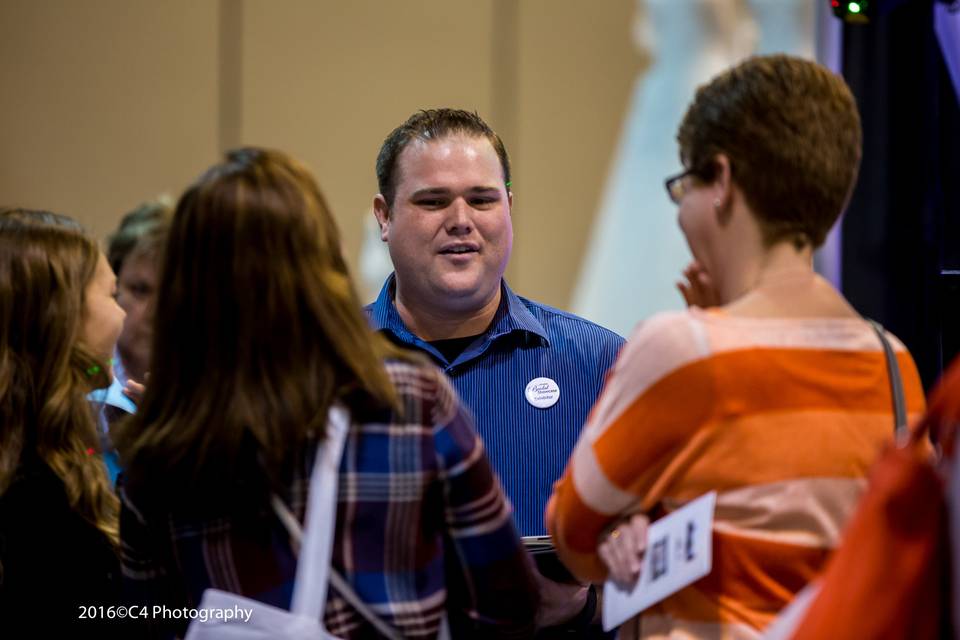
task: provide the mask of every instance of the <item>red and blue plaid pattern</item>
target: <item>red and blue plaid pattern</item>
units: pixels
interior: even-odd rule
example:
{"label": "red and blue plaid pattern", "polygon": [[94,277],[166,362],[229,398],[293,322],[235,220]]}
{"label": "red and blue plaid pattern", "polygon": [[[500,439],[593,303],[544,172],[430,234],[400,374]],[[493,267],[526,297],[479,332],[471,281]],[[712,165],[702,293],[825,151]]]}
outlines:
{"label": "red and blue plaid pattern", "polygon": [[[529,563],[512,523],[510,506],[489,464],[471,420],[443,375],[433,367],[391,362],[386,365],[402,404],[399,412],[354,410],[340,469],[339,497],[333,564],[379,616],[409,638],[435,638],[446,611],[455,637],[530,637],[538,598]],[[244,508],[198,510],[143,503],[157,488],[133,495],[121,483],[121,561],[130,604],[165,605],[171,608],[196,607],[205,588],[212,587],[236,593],[288,608],[297,564],[284,529],[263,497]],[[375,630],[332,589],[326,605],[325,624],[331,633],[346,638],[376,637]],[[313,452],[309,446],[294,474],[286,500],[302,522]],[[185,631],[186,621],[149,621],[154,635],[162,637]]]}

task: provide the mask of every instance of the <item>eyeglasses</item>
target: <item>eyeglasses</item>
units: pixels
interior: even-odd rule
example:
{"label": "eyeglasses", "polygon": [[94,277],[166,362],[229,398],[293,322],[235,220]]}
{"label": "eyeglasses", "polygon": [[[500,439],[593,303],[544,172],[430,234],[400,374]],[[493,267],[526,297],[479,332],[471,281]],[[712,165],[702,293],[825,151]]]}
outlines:
{"label": "eyeglasses", "polygon": [[664,183],[668,195],[672,202],[679,205],[681,200],[687,191],[685,184],[683,179],[688,176],[694,173],[690,168],[681,173],[667,178]]}

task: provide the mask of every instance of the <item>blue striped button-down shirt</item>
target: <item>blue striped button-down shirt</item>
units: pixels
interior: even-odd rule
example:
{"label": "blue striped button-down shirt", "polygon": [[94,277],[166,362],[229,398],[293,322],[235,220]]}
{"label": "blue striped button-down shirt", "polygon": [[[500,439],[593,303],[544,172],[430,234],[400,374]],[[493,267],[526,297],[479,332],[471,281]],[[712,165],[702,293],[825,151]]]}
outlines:
{"label": "blue striped button-down shirt", "polygon": [[[451,362],[434,347],[411,333],[403,322],[393,302],[395,276],[391,274],[375,302],[365,308],[374,326],[402,345],[422,350],[433,358],[453,382],[464,403],[475,415],[476,427],[485,444],[489,458],[514,506],[516,525],[522,535],[545,535],[543,512],[553,484],[560,477],[587,416],[624,341],[619,335],[574,315],[519,297],[503,282],[501,303],[489,328]],[[537,408],[527,399],[526,388],[536,378],[550,378],[559,388],[559,400],[547,408]]]}

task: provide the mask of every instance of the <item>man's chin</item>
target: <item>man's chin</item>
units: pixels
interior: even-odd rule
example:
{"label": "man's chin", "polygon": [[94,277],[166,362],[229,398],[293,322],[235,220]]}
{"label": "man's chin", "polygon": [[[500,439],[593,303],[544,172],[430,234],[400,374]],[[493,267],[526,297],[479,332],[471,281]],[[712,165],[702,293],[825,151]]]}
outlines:
{"label": "man's chin", "polygon": [[447,307],[467,311],[477,309],[483,306],[495,295],[499,287],[480,286],[475,283],[468,284],[459,283],[457,284],[444,284],[436,288],[437,297]]}

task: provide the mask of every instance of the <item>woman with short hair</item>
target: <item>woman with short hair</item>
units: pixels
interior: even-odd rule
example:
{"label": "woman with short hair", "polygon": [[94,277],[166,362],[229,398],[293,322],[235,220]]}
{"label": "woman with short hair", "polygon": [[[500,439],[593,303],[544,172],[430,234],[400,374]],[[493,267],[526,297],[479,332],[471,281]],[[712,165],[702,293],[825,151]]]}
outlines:
{"label": "woman with short hair", "polygon": [[[547,520],[564,561],[582,578],[599,582],[608,576],[625,585],[636,581],[646,540],[645,519],[669,513],[710,490],[718,491],[713,531],[713,569],[708,576],[672,595],[622,627],[621,637],[754,638],[810,579],[820,572],[864,488],[867,472],[879,451],[894,435],[893,403],[884,352],[876,332],[813,267],[813,255],[846,204],[855,181],[861,153],[860,123],[855,102],[843,80],[816,63],[781,55],[753,58],[723,73],[698,90],[677,133],[684,172],[666,181],[669,196],[679,206],[679,222],[695,260],[680,288],[691,307],[687,311],[658,314],[638,325],[615,366],[548,507]],[[886,333],[899,362],[910,417],[922,413],[923,391],[912,357],[897,339]]]}

